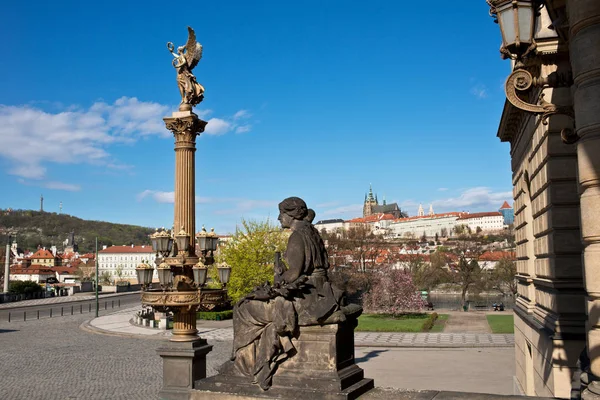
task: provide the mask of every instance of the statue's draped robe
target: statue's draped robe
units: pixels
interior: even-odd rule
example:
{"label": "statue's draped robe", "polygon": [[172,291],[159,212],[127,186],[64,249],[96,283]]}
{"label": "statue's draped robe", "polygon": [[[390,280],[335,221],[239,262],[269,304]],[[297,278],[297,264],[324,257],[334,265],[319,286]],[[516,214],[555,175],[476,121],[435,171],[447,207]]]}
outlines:
{"label": "statue's draped robe", "polygon": [[277,364],[290,356],[294,349],[291,339],[296,333],[298,325],[314,325],[323,321],[333,312],[339,308],[339,302],[342,292],[334,289],[328,280],[327,275],[328,262],[327,253],[320,235],[312,225],[304,221],[296,221],[289,239],[285,257],[288,268],[280,277],[285,283],[304,282],[293,296],[284,297],[280,296],[265,301],[257,300],[243,301],[234,307],[234,341],[233,345],[234,359],[234,367],[237,372],[253,378],[264,390],[271,385],[271,377]]}
{"label": "statue's draped robe", "polygon": [[178,67],[177,80],[179,85],[183,88],[184,96],[185,97],[181,100],[185,103],[192,104],[197,104],[200,100],[203,95],[204,89],[197,81],[195,77],[190,70],[187,61],[184,56],[183,65]]}

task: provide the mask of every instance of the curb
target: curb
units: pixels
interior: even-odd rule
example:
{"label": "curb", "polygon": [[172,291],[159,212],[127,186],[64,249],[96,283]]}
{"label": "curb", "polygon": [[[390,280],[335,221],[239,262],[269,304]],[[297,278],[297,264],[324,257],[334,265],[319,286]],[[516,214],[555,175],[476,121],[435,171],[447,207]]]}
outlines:
{"label": "curb", "polygon": [[442,349],[455,349],[486,348],[513,348],[515,344],[439,344],[435,343],[431,344],[405,344],[397,343],[399,344],[386,343],[366,342],[356,343],[355,341],[355,347],[369,347],[392,348],[406,348],[425,349],[429,348]]}
{"label": "curb", "polygon": [[142,338],[146,339],[163,341],[168,339],[168,335],[158,333],[154,335],[144,335],[129,333],[119,332],[107,330],[93,326],[91,322],[94,318],[82,322],[79,327],[80,329],[89,333],[96,334],[111,336],[122,337],[136,339]]}
{"label": "curb", "polygon": [[[456,349],[487,348],[513,348],[515,344],[442,344],[438,343],[424,344],[392,343],[370,342],[355,342],[355,347],[368,347],[391,348],[424,349],[430,348],[437,349]],[[157,333],[153,335],[145,335],[129,333],[116,332],[96,327],[91,324],[92,319],[84,321],[79,328],[90,333],[129,338],[141,338],[153,340],[168,340],[170,335]],[[218,342],[225,342],[233,340],[207,337],[200,334],[199,336],[208,340]],[[128,322],[132,323],[132,319]]]}
{"label": "curb", "polygon": [[[33,304],[22,305],[21,302],[1,303],[4,304],[15,304],[14,306],[0,307],[0,311],[9,310],[16,308],[40,307],[43,306],[59,306],[62,304],[68,304],[81,302],[94,301],[95,298],[91,299],[71,300],[49,303],[45,303]],[[108,293],[104,295],[99,295],[99,301],[106,298],[115,297],[134,294],[141,293],[139,290],[134,292],[120,293],[119,294],[113,293]],[[67,298],[80,297],[78,296],[64,296]],[[23,301],[28,301],[27,299]]]}

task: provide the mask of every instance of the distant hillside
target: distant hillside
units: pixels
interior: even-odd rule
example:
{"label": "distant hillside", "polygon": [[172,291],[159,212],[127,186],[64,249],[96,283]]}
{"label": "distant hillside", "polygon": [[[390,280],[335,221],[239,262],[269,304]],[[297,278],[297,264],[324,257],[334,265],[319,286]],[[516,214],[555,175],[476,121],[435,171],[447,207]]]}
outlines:
{"label": "distant hillside", "polygon": [[63,250],[63,243],[69,236],[70,232],[74,232],[75,240],[79,247],[79,253],[85,253],[95,251],[95,238],[98,237],[98,246],[100,250],[103,245],[150,244],[149,235],[155,231],[151,228],[98,221],[90,221],[64,214],[26,210],[0,210],[0,246],[5,246],[8,233],[16,234],[19,248],[34,250],[40,245],[48,248],[54,244],[59,250]]}

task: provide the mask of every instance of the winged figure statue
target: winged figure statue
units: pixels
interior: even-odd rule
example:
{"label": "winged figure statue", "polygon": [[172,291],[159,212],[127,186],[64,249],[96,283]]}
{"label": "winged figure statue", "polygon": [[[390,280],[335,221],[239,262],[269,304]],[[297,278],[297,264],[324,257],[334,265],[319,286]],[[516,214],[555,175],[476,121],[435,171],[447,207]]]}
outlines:
{"label": "winged figure statue", "polygon": [[172,63],[177,72],[177,81],[180,93],[182,99],[179,107],[181,111],[191,110],[193,106],[198,104],[204,99],[204,87],[198,83],[192,72],[202,57],[202,45],[196,41],[196,36],[194,30],[188,26],[188,39],[186,45],[177,47],[177,53],[174,52],[175,48],[172,42],[167,42],[167,47],[174,58]]}

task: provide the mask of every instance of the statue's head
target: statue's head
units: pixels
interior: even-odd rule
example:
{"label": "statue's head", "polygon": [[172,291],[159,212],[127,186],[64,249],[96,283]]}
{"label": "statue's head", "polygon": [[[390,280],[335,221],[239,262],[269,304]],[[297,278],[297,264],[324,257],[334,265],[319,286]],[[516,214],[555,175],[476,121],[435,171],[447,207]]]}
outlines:
{"label": "statue's head", "polygon": [[304,219],[308,222],[312,224],[313,221],[316,215],[314,210],[313,209],[309,209],[308,208],[306,217]]}
{"label": "statue's head", "polygon": [[177,49],[178,54],[183,54],[183,53],[185,49],[185,47],[183,46],[179,46]]}
{"label": "statue's head", "polygon": [[305,202],[301,199],[297,197],[289,197],[282,201],[279,205],[280,214],[278,218],[283,228],[291,228],[291,223],[295,220],[302,220],[306,218],[308,214],[308,210]]}

